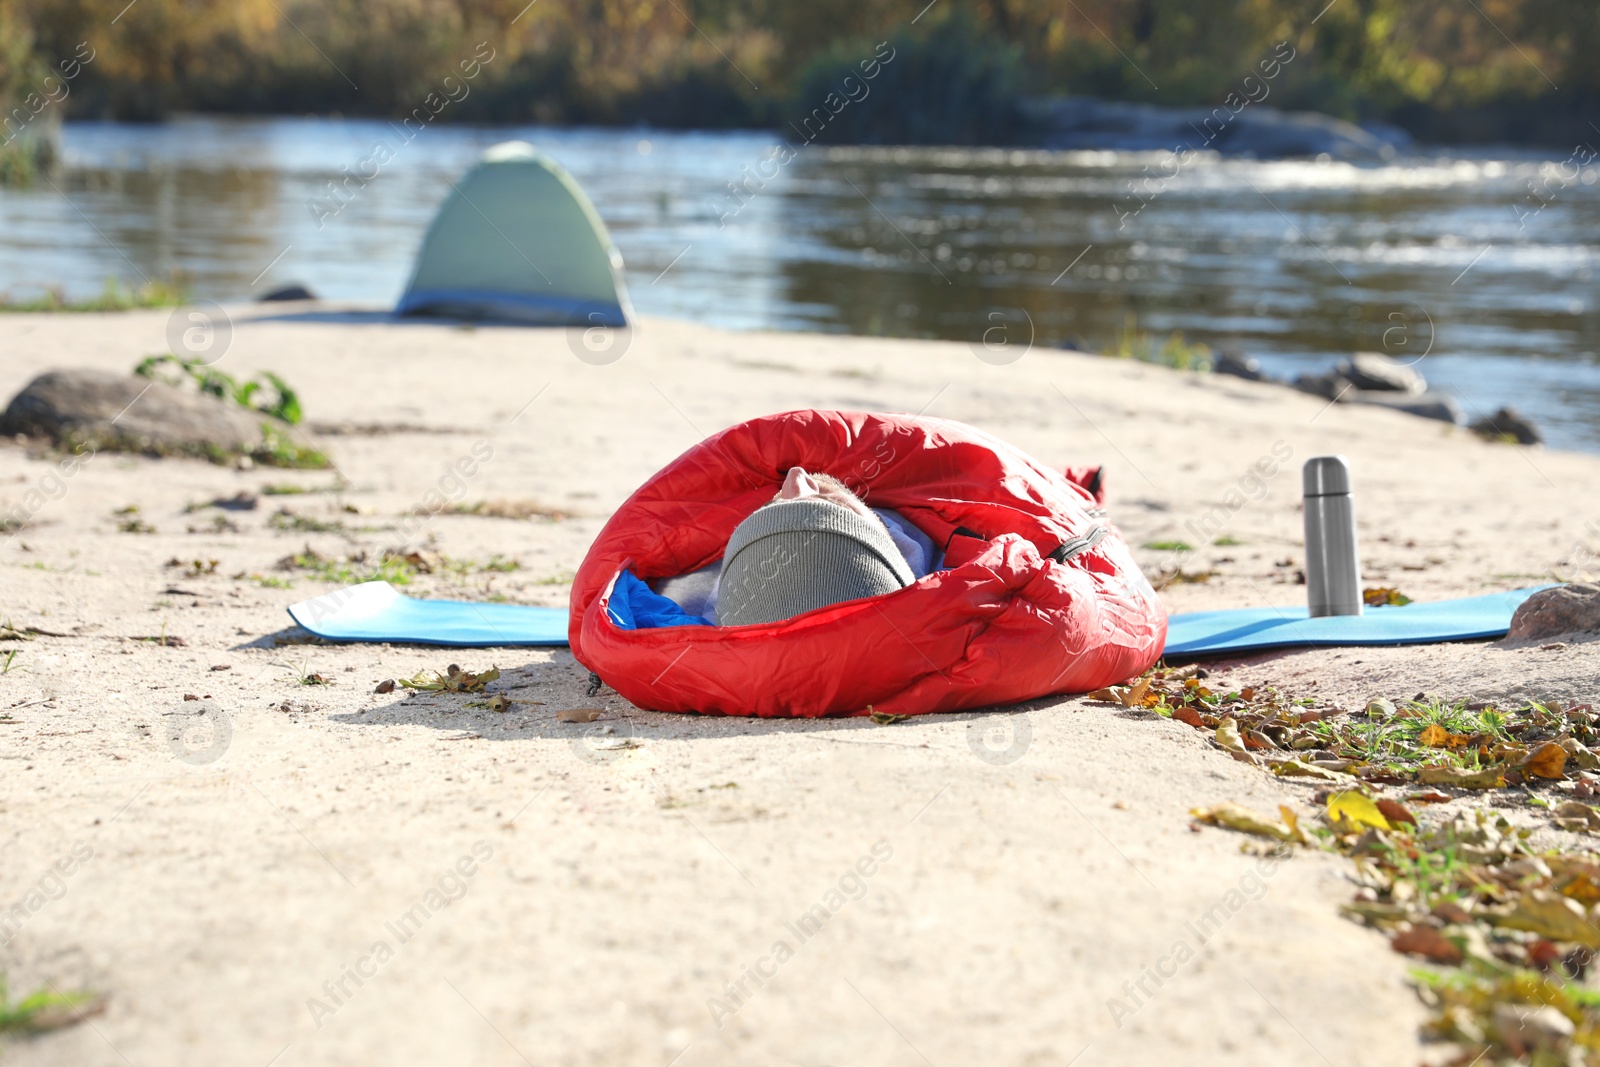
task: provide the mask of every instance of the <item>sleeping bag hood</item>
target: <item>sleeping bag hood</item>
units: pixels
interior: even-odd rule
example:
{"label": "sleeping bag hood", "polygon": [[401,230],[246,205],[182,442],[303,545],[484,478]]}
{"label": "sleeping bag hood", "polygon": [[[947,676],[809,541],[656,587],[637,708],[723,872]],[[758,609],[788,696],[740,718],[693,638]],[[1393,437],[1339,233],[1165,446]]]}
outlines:
{"label": "sleeping bag hood", "polygon": [[[575,657],[636,706],[663,711],[791,717],[940,712],[1092,690],[1136,676],[1157,662],[1165,642],[1166,611],[1098,506],[1099,471],[1058,473],[981,430],[943,418],[802,409],[763,417],[725,429],[690,449],[634,492],[602,529],[574,579],[568,633]],[[894,509],[945,549],[943,568],[896,592],[830,605],[778,622],[743,626],[643,625],[618,592],[699,569],[720,560],[736,525],[775,496],[790,467],[836,476],[873,507]]]}

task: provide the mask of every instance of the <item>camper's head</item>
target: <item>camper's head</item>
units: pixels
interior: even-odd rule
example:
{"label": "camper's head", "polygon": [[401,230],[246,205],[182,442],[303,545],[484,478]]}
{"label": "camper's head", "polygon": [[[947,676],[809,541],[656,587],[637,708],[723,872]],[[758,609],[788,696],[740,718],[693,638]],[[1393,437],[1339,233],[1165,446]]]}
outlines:
{"label": "camper's head", "polygon": [[717,594],[718,621],[725,626],[778,622],[827,605],[892,592],[909,585],[915,580],[883,523],[860,498],[834,477],[791,467],[777,495],[735,528],[726,551]]}

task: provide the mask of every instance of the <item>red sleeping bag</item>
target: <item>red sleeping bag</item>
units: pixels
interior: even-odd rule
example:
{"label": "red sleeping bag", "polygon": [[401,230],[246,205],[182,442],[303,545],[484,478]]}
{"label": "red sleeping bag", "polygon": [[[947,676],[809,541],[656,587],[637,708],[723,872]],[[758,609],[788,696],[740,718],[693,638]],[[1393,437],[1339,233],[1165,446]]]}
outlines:
{"label": "red sleeping bag", "polygon": [[[663,711],[791,717],[939,712],[1091,690],[1136,676],[1156,662],[1166,641],[1166,611],[1131,557],[1125,542],[1097,511],[1098,476],[1079,476],[1094,492],[980,430],[941,418],[803,409],[759,418],[726,429],[687,451],[632,494],[604,527],[574,578],[568,634],[575,657],[636,706]],[[895,509],[946,550],[945,567],[894,593],[826,606],[777,623],[734,627],[686,625],[624,630],[608,613],[607,602],[624,568],[646,581],[686,574],[719,560],[736,525],[774,496],[792,466],[832,474],[875,507]]]}

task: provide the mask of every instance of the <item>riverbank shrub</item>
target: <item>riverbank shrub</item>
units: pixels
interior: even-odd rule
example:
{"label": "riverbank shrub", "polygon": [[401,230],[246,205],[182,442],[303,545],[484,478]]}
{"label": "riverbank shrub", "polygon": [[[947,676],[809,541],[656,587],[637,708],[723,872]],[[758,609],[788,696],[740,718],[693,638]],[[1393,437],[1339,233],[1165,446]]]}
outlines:
{"label": "riverbank shrub", "polygon": [[76,54],[96,56],[52,111],[79,118],[157,119],[176,110],[398,117],[412,113],[481,46],[493,52],[466,95],[439,113],[439,121],[636,124],[704,128],[772,125],[814,109],[866,43],[892,42],[898,50],[867,106],[850,106],[830,125],[829,140],[1006,144],[1025,138],[1014,117],[1017,94],[1088,95],[1172,105],[1214,104],[1237,90],[1261,58],[1288,42],[1296,54],[1273,85],[1271,106],[1313,109],[1356,120],[1381,119],[1456,138],[1569,143],[1594,136],[1585,116],[1600,111],[1600,7],[1591,0],[1378,0],[1328,6],[1324,0],[1074,0],[943,0],[930,7],[905,0],[604,0],[578,5],[505,0],[138,0],[0,0],[0,108],[11,115],[34,79]]}
{"label": "riverbank shrub", "polygon": [[905,29],[879,41],[864,39],[837,44],[804,68],[785,114],[783,133],[826,142],[864,144],[963,145],[1006,144],[1018,135],[1026,77],[1021,50],[961,11],[923,29]]}

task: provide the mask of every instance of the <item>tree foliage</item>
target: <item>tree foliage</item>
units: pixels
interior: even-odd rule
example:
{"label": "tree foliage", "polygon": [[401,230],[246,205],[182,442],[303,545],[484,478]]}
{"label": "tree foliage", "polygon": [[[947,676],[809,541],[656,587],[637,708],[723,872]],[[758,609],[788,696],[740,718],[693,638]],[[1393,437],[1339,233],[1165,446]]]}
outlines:
{"label": "tree foliage", "polygon": [[1600,97],[1600,7],[1591,0],[1229,0],[943,0],[924,10],[925,0],[448,0],[134,0],[0,0],[0,101],[9,111],[52,67],[86,43],[96,55],[63,110],[83,116],[149,118],[178,109],[400,115],[408,113],[482,43],[494,54],[451,118],[482,121],[631,122],[702,126],[775,123],[801,103],[806,89],[859,45],[893,40],[905,62],[895,78],[937,78],[946,72],[981,93],[1090,94],[1173,104],[1213,102],[1235,87],[1279,40],[1298,49],[1274,103],[1364,118],[1512,107],[1554,101],[1572,110]]}

